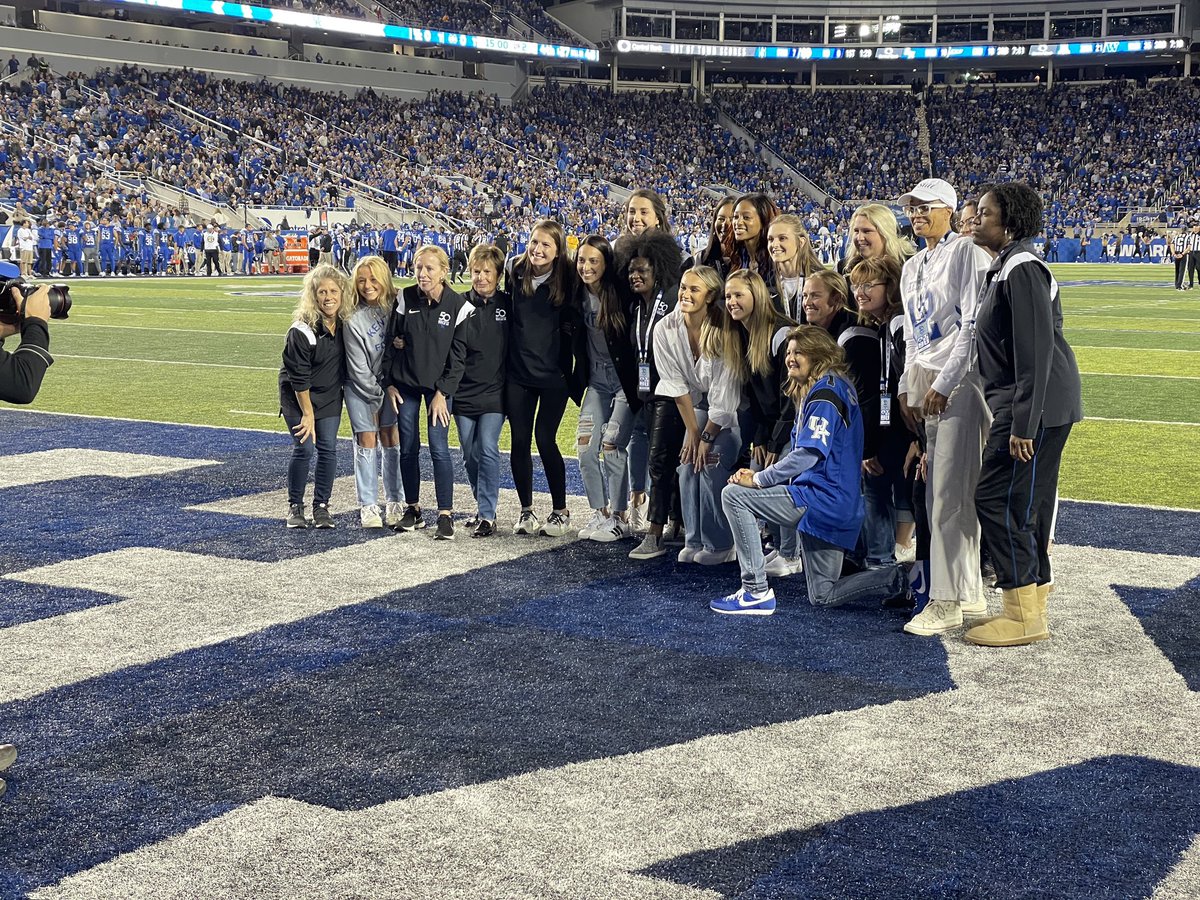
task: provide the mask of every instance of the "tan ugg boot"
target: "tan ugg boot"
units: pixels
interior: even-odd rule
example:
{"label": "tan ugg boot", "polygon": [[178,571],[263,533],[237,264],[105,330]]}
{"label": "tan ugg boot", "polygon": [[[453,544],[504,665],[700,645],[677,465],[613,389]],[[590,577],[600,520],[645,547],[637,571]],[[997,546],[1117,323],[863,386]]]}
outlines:
{"label": "tan ugg boot", "polygon": [[967,641],[978,645],[995,647],[1016,646],[1047,639],[1049,635],[1046,629],[1044,606],[1038,595],[1038,585],[1028,585],[1015,589],[1004,591],[1004,614],[999,618],[972,628],[964,635]]}

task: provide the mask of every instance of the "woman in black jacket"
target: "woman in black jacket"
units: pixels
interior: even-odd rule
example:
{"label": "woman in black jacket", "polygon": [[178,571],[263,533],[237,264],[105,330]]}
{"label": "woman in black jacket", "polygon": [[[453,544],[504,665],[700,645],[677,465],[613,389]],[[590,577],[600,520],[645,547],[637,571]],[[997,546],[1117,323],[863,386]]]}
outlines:
{"label": "woman in black jacket", "polygon": [[443,249],[426,244],[414,254],[415,284],[405,288],[392,316],[389,332],[392,339],[384,355],[383,366],[387,399],[398,419],[401,476],[406,506],[397,529],[404,532],[426,527],[420,504],[420,417],[422,400],[426,406],[428,439],[438,508],[435,539],[454,540],[453,513],[454,475],[448,441],[451,406],[463,372],[463,360],[453,358],[450,351],[456,331],[471,310],[465,299],[449,286],[449,258]]}
{"label": "woman in black jacket", "polygon": [[1052,583],[1049,551],[1061,457],[1073,424],[1083,419],[1080,376],[1073,352],[1063,336],[1063,316],[1057,281],[1031,246],[1041,227],[1043,206],[1040,194],[1025,184],[1009,183],[985,187],[979,200],[974,242],[996,256],[986,273],[974,329],[979,371],[993,420],[987,437],[975,500],[984,541],[991,554],[1003,596],[1003,615],[967,631],[966,640],[985,646],[1014,646],[1047,639],[1046,610]]}
{"label": "woman in black jacket", "polygon": [[654,327],[676,306],[683,253],[672,236],[658,229],[648,229],[640,234],[623,236],[615,246],[620,280],[633,299],[628,331],[634,351],[636,383],[630,396],[642,404],[641,418],[648,439],[649,497],[647,534],[642,543],[628,555],[634,559],[652,559],[665,554],[663,531],[672,509],[678,506],[675,475],[684,434],[683,422],[673,399],[656,396],[655,391],[659,379],[654,359],[653,340]]}
{"label": "woman in black jacket", "polygon": [[857,302],[859,326],[872,328],[876,336],[871,348],[874,358],[859,377],[875,381],[874,389],[859,393],[864,425],[863,478],[865,516],[860,540],[868,565],[887,565],[895,562],[895,548],[909,543],[912,538],[914,515],[912,498],[913,478],[911,469],[906,473],[905,461],[920,454],[917,436],[910,426],[897,399],[898,380],[904,368],[906,349],[903,333],[903,307],[899,288],[901,265],[893,259],[883,255],[863,259],[848,273]]}
{"label": "woman in black jacket", "polygon": [[304,493],[315,449],[317,459],[313,498],[313,525],[318,528],[334,528],[334,522],[328,507],[336,470],[336,445],[342,410],[342,387],[345,369],[342,325],[354,312],[354,294],[344,275],[333,266],[316,266],[305,276],[292,324],[287,334],[279,377],[280,413],[292,434],[293,446],[288,469],[288,528],[304,528],[310,525],[304,514]]}
{"label": "woman in black jacket", "polygon": [[[557,444],[557,434],[569,396],[568,376],[574,372],[575,334],[580,324],[575,298],[574,273],[561,224],[544,218],[533,227],[524,253],[514,258],[506,273],[506,287],[512,299],[504,399],[511,432],[511,468],[522,509],[513,529],[515,535],[563,536],[570,529],[570,514],[567,507],[565,463]],[[533,511],[532,443],[535,439],[551,495],[552,510],[543,525]]]}
{"label": "woman in black jacket", "polygon": [[577,441],[580,472],[593,516],[579,531],[580,537],[603,543],[619,540],[633,534],[628,518],[629,490],[628,446],[633,425],[642,405],[637,396],[637,367],[630,338],[631,307],[617,282],[617,264],[612,246],[604,236],[593,234],[583,239],[576,253],[579,303],[584,323],[577,336],[579,366],[572,379],[572,396],[582,396]]}
{"label": "woman in black jacket", "polygon": [[504,264],[504,256],[498,248],[489,244],[479,244],[470,251],[467,264],[472,286],[467,298],[471,309],[456,333],[451,352],[456,364],[463,365],[463,374],[454,398],[454,416],[466,471],[476,503],[476,512],[466,523],[473,537],[488,537],[494,534],[499,488],[499,439],[504,420],[503,401],[511,297],[498,287]]}

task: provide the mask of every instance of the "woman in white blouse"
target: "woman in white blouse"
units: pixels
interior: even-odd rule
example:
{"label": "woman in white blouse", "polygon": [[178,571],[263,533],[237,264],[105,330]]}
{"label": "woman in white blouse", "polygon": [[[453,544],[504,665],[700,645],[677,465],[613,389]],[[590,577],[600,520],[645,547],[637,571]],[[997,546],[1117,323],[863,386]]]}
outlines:
{"label": "woman in white blouse", "polygon": [[721,503],[721,492],[737,463],[742,443],[738,422],[738,407],[741,401],[740,343],[730,335],[731,323],[719,301],[725,285],[715,269],[703,265],[685,272],[680,282],[678,306],[660,322],[654,333],[654,352],[660,378],[655,394],[674,398],[687,431],[677,468],[686,543],[677,560],[713,566],[736,559],[733,540]]}

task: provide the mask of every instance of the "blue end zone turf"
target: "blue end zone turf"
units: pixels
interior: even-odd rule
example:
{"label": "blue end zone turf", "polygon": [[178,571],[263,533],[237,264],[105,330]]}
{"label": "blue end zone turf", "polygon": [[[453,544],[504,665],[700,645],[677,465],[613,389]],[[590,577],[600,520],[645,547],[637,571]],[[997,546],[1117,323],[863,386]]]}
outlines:
{"label": "blue end zone turf", "polygon": [[[706,602],[738,584],[736,565],[706,571],[665,560],[636,564],[610,546],[587,543],[530,544],[530,552],[511,560],[102,676],[0,706],[0,738],[23,748],[0,828],[0,895],[22,894],[271,794],[344,810],[572,763],[641,751],[720,733],[920,697],[954,687],[941,641],[914,641],[899,632],[905,616],[865,605],[825,611],[807,605],[801,577],[779,582],[780,612],[768,620],[714,617]],[[225,558],[275,562],[311,554],[313,542],[269,519],[191,510],[187,506],[282,489],[290,444],[287,435],[3,412],[6,455],[73,447],[217,460],[220,465],[131,479],[85,477],[0,490],[5,541],[0,553],[0,574],[131,547],[170,549]],[[1169,789],[1195,793],[1194,772],[1140,760],[1096,762],[1021,782],[950,797],[904,811],[872,813],[836,825],[859,844],[887,839],[866,861],[844,849],[831,827],[664,864],[652,874],[729,893],[793,897],[788,865],[831,872],[815,896],[895,896],[954,891],[950,856],[920,855],[911,878],[904,865],[923,845],[916,832],[924,816],[942,816],[957,840],[998,844],[1033,829],[1031,807],[1042,790],[1062,799],[1049,815],[1067,817],[1130,784],[1148,810],[1158,795],[1142,775],[1148,765]],[[1057,536],[1061,543],[1200,556],[1200,515],[1064,502]],[[1148,632],[1196,690],[1196,582],[1173,592],[1118,588]],[[10,627],[121,599],[88,590],[1,581],[0,627]],[[1149,852],[1134,856],[1147,874],[1131,876],[1133,864],[1116,867],[1114,885],[1150,886],[1162,860]],[[322,534],[322,550],[375,539],[356,527]],[[1172,841],[1196,812],[1188,800],[1180,813],[1160,812]],[[892,893],[859,893],[852,878],[857,866]],[[967,862],[1003,881],[1002,869],[971,849]],[[1140,805],[1130,816],[1135,844],[1145,825]],[[1082,822],[1100,840],[1115,825]],[[339,473],[350,474],[349,444],[343,441]],[[578,468],[568,462],[570,490],[580,492]],[[987,812],[1007,795],[1003,815]]]}
{"label": "blue end zone turf", "polygon": [[906,898],[1016,897],[1035,898],[1085,897],[1100,900],[1147,897],[1178,861],[1200,827],[1200,770],[1138,757],[1108,757],[894,809],[855,815],[803,832],[794,831],[668,861],[643,870],[643,874],[745,900],[851,898],[859,900]]}

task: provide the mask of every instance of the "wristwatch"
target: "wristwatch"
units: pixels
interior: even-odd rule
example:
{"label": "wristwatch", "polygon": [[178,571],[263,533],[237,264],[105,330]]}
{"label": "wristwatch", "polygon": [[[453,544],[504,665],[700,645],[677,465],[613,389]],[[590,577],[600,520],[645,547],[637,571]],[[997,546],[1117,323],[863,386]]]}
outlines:
{"label": "wristwatch", "polygon": [[715,442],[716,435],[711,434],[706,431],[701,433],[701,441],[706,442],[711,444]]}

